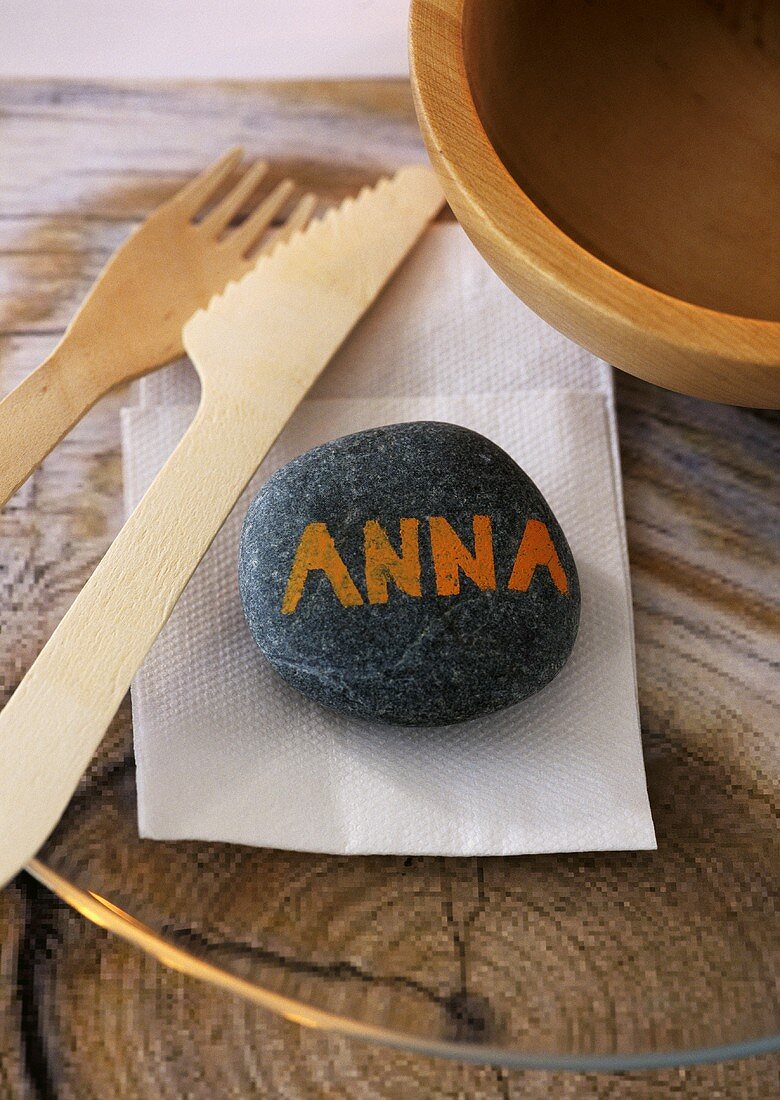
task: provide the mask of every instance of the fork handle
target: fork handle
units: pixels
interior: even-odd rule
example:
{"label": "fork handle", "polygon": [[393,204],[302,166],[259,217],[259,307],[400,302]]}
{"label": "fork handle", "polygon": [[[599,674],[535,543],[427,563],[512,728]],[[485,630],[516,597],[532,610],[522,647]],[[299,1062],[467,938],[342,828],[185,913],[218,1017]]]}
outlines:
{"label": "fork handle", "polygon": [[96,384],[96,373],[80,348],[75,348],[65,339],[39,367],[34,370],[0,402],[0,506],[1,508],[63,437],[102,395],[106,388]]}
{"label": "fork handle", "polygon": [[0,714],[0,887],[38,851],[57,823],[136,673],[192,574],[281,427],[271,414],[266,420],[250,405],[220,401],[212,412],[203,404],[193,423],[148,490]]}

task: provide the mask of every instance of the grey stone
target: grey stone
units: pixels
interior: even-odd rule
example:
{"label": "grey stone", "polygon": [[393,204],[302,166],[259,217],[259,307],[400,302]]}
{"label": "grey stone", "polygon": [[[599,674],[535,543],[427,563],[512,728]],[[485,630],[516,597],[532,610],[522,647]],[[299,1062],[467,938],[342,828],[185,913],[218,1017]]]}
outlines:
{"label": "grey stone", "polygon": [[[579,624],[580,590],[573,555],[557,520],[536,485],[500,447],[473,431],[445,423],[415,422],[362,431],[310,450],[275,473],[252,501],[243,526],[239,558],[239,585],[247,622],[260,650],[287,682],[320,703],[353,716],[399,725],[446,725],[494,712],[538,692],[560,671],[572,650]],[[396,581],[382,563],[404,561]],[[406,552],[402,555],[402,518]]]}

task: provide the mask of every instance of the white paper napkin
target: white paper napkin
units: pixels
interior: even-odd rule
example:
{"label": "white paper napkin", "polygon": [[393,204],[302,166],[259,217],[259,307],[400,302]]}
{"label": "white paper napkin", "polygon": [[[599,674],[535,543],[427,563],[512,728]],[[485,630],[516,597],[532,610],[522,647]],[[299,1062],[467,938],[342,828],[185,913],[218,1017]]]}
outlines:
{"label": "white paper napkin", "polygon": [[[631,606],[610,369],[552,330],[512,296],[478,256],[457,226],[433,228],[294,416],[202,563],[132,686],[140,833],[160,839],[202,839],[325,852],[467,855],[655,847],[643,769],[636,695]],[[570,661],[555,681],[535,697],[496,715],[446,729],[398,730],[339,717],[297,694],[270,669],[248,634],[238,597],[236,567],[239,531],[250,496],[278,466],[318,443],[367,427],[414,419],[452,420],[483,433],[505,448],[536,481],[559,517],[578,563],[583,599],[580,633]],[[192,419],[198,386],[192,369],[181,364],[143,382],[140,406],[123,410],[126,505],[134,506]]]}

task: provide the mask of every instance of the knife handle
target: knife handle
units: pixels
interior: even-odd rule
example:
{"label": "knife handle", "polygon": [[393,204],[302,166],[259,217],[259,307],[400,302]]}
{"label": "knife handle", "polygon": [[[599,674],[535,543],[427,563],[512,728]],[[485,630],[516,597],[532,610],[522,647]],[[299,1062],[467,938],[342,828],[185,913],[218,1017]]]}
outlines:
{"label": "knife handle", "polygon": [[[195,420],[98,565],[0,715],[0,888],[33,856],[53,830],[146,655],[169,616],[181,592],[255,470],[263,453],[263,430],[252,404],[224,401],[201,405]],[[266,439],[269,448],[278,428]]]}

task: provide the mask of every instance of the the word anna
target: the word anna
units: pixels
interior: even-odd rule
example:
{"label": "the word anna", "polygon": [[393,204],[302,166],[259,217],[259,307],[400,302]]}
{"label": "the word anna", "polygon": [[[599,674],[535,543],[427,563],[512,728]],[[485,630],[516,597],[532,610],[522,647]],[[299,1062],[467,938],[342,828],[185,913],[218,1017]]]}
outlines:
{"label": "the word anna", "polygon": [[[496,589],[496,578],[491,517],[485,515],[473,515],[473,553],[466,547],[447,520],[440,516],[429,517],[428,521],[437,595],[451,596],[459,593],[461,572],[482,590]],[[388,585],[390,581],[410,597],[422,596],[418,518],[401,518],[400,523],[400,553],[394,549],[385,530],[377,520],[368,520],[364,526],[365,589],[368,604],[385,604],[388,600]],[[313,522],[306,526],[298,543],[282,604],[283,614],[293,613],[299,604],[309,573],[320,570],[327,577],[338,600],[345,607],[364,605],[364,601],[325,523]],[[568,593],[567,578],[545,522],[529,518],[522,534],[507,585],[508,590],[522,592],[528,589],[538,568],[546,569],[560,594]]]}

